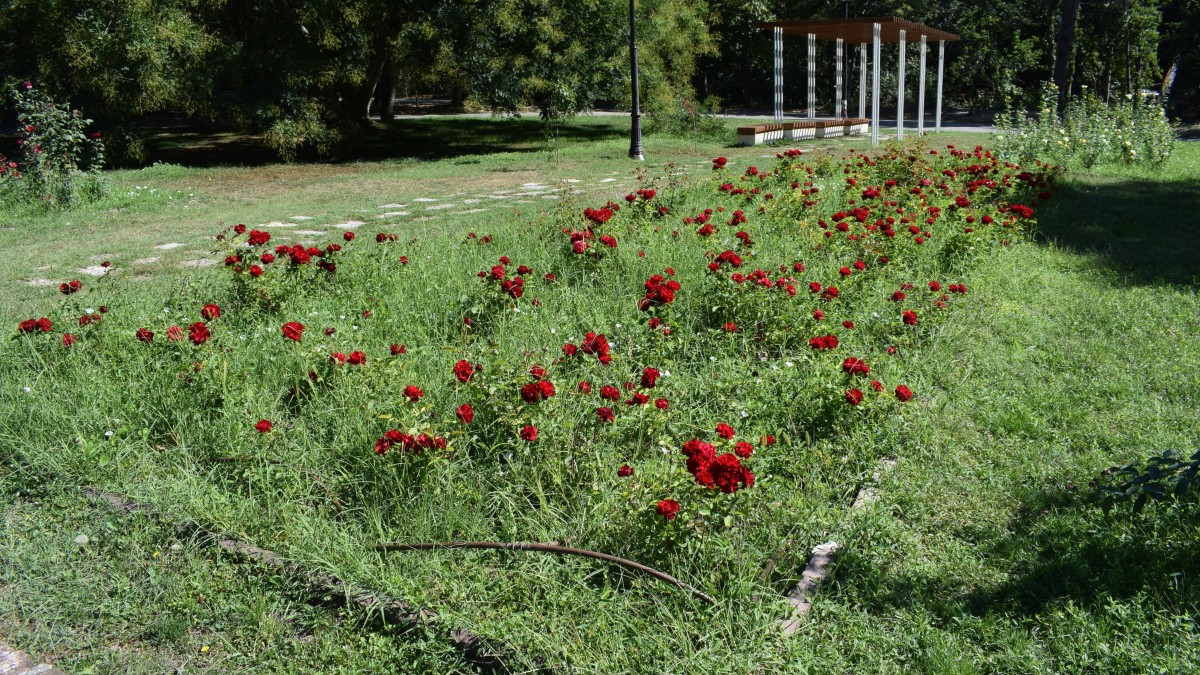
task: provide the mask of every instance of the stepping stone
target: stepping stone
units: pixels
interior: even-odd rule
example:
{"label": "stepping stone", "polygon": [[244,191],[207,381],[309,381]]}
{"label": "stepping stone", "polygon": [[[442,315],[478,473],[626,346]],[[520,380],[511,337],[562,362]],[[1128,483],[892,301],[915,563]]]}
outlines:
{"label": "stepping stone", "polygon": [[134,265],[147,265],[155,263],[161,259],[158,257],[149,257],[147,258],[140,259],[132,261]]}
{"label": "stepping stone", "polygon": [[295,234],[302,235],[322,236],[326,234],[326,231],[306,230],[295,230]]}
{"label": "stepping stone", "polygon": [[391,211],[378,215],[377,218],[385,218],[397,216],[403,216],[410,215],[410,212],[406,211]]}
{"label": "stepping stone", "polygon": [[38,287],[50,287],[59,285],[59,282],[41,278],[34,278],[36,279],[31,279],[24,282],[26,285]]}
{"label": "stepping stone", "polygon": [[582,182],[578,179],[560,179],[560,182],[569,183],[577,183]]}
{"label": "stepping stone", "polygon": [[420,198],[416,198],[411,201],[418,202],[434,202],[438,201],[437,199],[433,198],[427,198],[424,197]]}
{"label": "stepping stone", "polygon": [[182,243],[173,242],[166,244],[155,246],[156,249],[161,250],[169,250],[180,247],[186,245]]}
{"label": "stepping stone", "polygon": [[507,199],[511,197],[511,195],[505,194],[495,194],[497,195],[492,195],[488,198],[495,199]]}
{"label": "stepping stone", "polygon": [[343,223],[333,224],[332,227],[343,229],[352,229],[365,224],[365,222],[361,221],[352,220]]}
{"label": "stepping stone", "polygon": [[296,227],[296,223],[288,223],[277,221],[273,221],[262,225],[262,227],[279,228],[287,228]]}
{"label": "stepping stone", "polygon": [[779,623],[785,635],[792,635],[802,624],[804,619],[811,611],[813,597],[828,574],[836,556],[839,547],[836,542],[829,542],[814,547],[810,561],[803,572],[800,582],[796,584],[786,598],[793,608],[793,614]]}
{"label": "stepping stone", "polygon": [[300,221],[311,220],[314,218],[309,216],[297,215],[299,216],[290,216],[289,219],[294,220]]}
{"label": "stepping stone", "polygon": [[76,270],[81,274],[85,274],[89,276],[98,277],[104,276],[110,269],[116,269],[114,268],[106,268],[99,265],[94,265]]}
{"label": "stepping stone", "polygon": [[477,208],[475,209],[469,209],[460,211],[450,212],[454,215],[462,215],[480,213],[484,212],[488,209]]}
{"label": "stepping stone", "polygon": [[614,178],[606,178],[601,180],[600,179],[599,183],[607,183],[614,182],[617,180]]}
{"label": "stepping stone", "polygon": [[523,183],[521,187],[528,189],[535,189],[533,190],[541,189],[545,189],[549,186],[543,185],[535,182],[533,183]]}
{"label": "stepping stone", "polygon": [[181,262],[181,266],[194,268],[207,267],[215,265],[217,261],[210,259],[197,259],[195,260],[189,260]]}
{"label": "stepping stone", "polygon": [[455,204],[444,203],[446,204],[440,204],[429,206],[425,208],[426,211],[439,210],[451,208],[454,208]]}
{"label": "stepping stone", "polygon": [[474,204],[478,203],[482,200],[480,199],[464,199],[463,202],[465,204]]}
{"label": "stepping stone", "polygon": [[381,205],[377,208],[384,209],[394,209],[403,208],[407,206],[406,204],[393,203],[391,204],[387,204]]}

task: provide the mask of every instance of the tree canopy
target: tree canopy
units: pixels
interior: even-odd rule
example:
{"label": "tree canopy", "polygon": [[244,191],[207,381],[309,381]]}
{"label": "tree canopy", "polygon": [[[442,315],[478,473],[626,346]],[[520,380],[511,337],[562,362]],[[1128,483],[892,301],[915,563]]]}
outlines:
{"label": "tree canopy", "polygon": [[[573,115],[601,102],[629,105],[628,4],[621,0],[0,0],[0,72],[11,81],[32,80],[56,98],[68,99],[119,139],[131,120],[148,113],[169,112],[227,121],[261,133],[283,157],[353,139],[364,130],[364,121],[398,85],[410,92],[449,94],[457,105],[469,99],[503,113],[535,108],[547,118]],[[995,109],[1010,101],[1031,103],[1040,82],[1056,77],[1072,92],[1087,87],[1104,98],[1162,86],[1165,74],[1172,73],[1174,113],[1194,117],[1199,104],[1200,50],[1194,37],[1200,26],[1200,0],[1020,0],[984,5],[966,0],[641,0],[636,2],[643,102],[651,116],[712,96],[732,106],[767,107],[771,99],[770,34],[754,25],[764,20],[897,15],[958,33],[964,38],[947,50],[946,91],[951,104]],[[798,42],[785,52],[788,73],[805,73],[804,50]],[[803,105],[801,85],[787,88],[788,103]],[[126,148],[136,156],[136,138],[128,134]],[[894,63],[884,62],[884,73],[894,78]]]}

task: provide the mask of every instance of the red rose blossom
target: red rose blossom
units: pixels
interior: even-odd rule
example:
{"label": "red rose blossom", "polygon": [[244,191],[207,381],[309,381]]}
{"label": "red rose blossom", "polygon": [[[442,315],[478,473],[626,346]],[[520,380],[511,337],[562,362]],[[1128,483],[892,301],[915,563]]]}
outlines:
{"label": "red rose blossom", "polygon": [[624,478],[629,477],[633,475],[633,469],[627,465],[623,465],[619,468],[617,473],[619,477]]}
{"label": "red rose blossom", "polygon": [[531,425],[526,425],[520,430],[519,434],[522,439],[528,442],[535,442],[538,436],[538,431],[536,427]]}
{"label": "red rose blossom", "polygon": [[212,320],[218,318],[221,313],[219,306],[212,304],[205,304],[201,310],[201,316],[206,320]]}
{"label": "red rose blossom", "polygon": [[454,375],[460,382],[467,382],[471,380],[475,373],[475,369],[469,361],[465,360],[461,360],[456,362],[453,368]]}
{"label": "red rose blossom", "polygon": [[895,397],[901,402],[907,402],[913,398],[913,393],[910,388],[905,385],[900,385],[895,388]]}
{"label": "red rose blossom", "polygon": [[474,418],[474,411],[471,405],[467,404],[463,404],[457,407],[456,415],[459,421],[463,424],[470,424]]}
{"label": "red rose blossom", "polygon": [[211,335],[205,323],[201,322],[194,322],[188,326],[189,338],[195,345],[202,345],[209,339]]}
{"label": "red rose blossom", "polygon": [[298,322],[287,322],[282,325],[281,329],[283,336],[287,339],[294,341],[300,341],[305,329],[304,325]]}
{"label": "red rose blossom", "polygon": [[851,405],[857,406],[863,399],[863,392],[856,388],[845,391],[845,400]]}
{"label": "red rose blossom", "polygon": [[412,402],[418,402],[424,395],[424,391],[415,385],[407,385],[403,391],[403,395]]}
{"label": "red rose blossom", "polygon": [[657,514],[663,517],[667,520],[673,520],[678,514],[680,510],[680,506],[678,502],[672,499],[667,499],[658,502],[656,508]]}
{"label": "red rose blossom", "polygon": [[258,432],[263,434],[267,433],[271,431],[273,426],[271,422],[265,419],[262,419],[256,423],[255,427]]}

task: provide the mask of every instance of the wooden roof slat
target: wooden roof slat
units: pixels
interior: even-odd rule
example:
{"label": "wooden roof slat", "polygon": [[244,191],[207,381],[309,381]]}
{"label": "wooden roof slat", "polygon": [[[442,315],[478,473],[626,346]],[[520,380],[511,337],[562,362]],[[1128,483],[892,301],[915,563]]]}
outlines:
{"label": "wooden roof slat", "polygon": [[757,27],[765,30],[777,27],[782,28],[785,34],[796,35],[814,34],[818,39],[827,40],[843,39],[849,43],[870,43],[873,38],[873,24],[877,23],[881,24],[881,43],[899,43],[899,30],[906,30],[906,40],[911,43],[919,40],[923,34],[929,40],[959,41],[961,36],[946,31],[896,17],[856,17],[854,18],[817,20],[764,22],[758,23]]}

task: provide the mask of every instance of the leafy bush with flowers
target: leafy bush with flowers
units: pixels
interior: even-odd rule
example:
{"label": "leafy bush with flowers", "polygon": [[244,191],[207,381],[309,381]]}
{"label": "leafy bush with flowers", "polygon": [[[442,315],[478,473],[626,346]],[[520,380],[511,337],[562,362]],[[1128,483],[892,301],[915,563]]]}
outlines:
{"label": "leafy bush with flowers", "polygon": [[996,117],[996,152],[1003,158],[1018,162],[1027,162],[1036,158],[1088,168],[1100,163],[1162,165],[1170,156],[1177,141],[1177,135],[1160,101],[1154,96],[1141,92],[1120,97],[1108,104],[1085,87],[1082,94],[1069,100],[1063,113],[1058,112],[1059,91],[1053,83],[1043,83],[1038,115],[1030,117],[1021,111],[1010,108]]}
{"label": "leafy bush with flowers", "polygon": [[17,141],[20,157],[8,158],[0,152],[0,203],[12,206],[29,206],[61,208],[94,201],[103,196],[106,190],[104,180],[100,172],[104,159],[104,145],[100,132],[87,130],[93,121],[85,118],[79,110],[72,110],[68,104],[58,104],[27,81],[15,87],[12,96],[17,112]]}
{"label": "leafy bush with flowers", "polygon": [[[917,414],[928,402],[927,384],[914,376],[924,346],[973,294],[972,262],[1024,237],[1042,201],[1051,199],[1059,169],[1042,161],[1019,166],[985,150],[910,143],[868,153],[812,157],[788,150],[762,166],[740,167],[721,157],[665,203],[649,181],[627,203],[574,205],[569,212],[514,219],[502,233],[449,239],[361,231],[308,245],[278,241],[285,236],[242,225],[213,232],[225,262],[210,279],[166,292],[162,308],[128,302],[106,285],[64,283],[61,304],[12,325],[0,355],[12,373],[52,373],[58,388],[75,390],[88,407],[18,399],[15,412],[53,446],[53,429],[92,429],[97,414],[122,420],[108,441],[65,446],[56,469],[100,483],[118,465],[157,486],[180,480],[210,486],[231,525],[270,545],[297,532],[366,547],[379,539],[428,540],[558,541],[627,557],[667,570],[732,603],[754,603],[765,582],[744,575],[748,565],[760,567],[810,524],[794,516],[842,498],[805,490],[814,472],[851,482],[875,460],[871,448],[847,449],[844,459],[819,453],[815,440],[840,440],[887,416]],[[425,602],[453,603],[453,584],[469,578],[490,585],[485,566],[460,565],[444,585],[423,583],[428,574],[397,573],[395,583]],[[83,298],[103,312],[84,323]],[[95,383],[121,382],[121,397]],[[411,572],[417,562],[388,562]]]}

